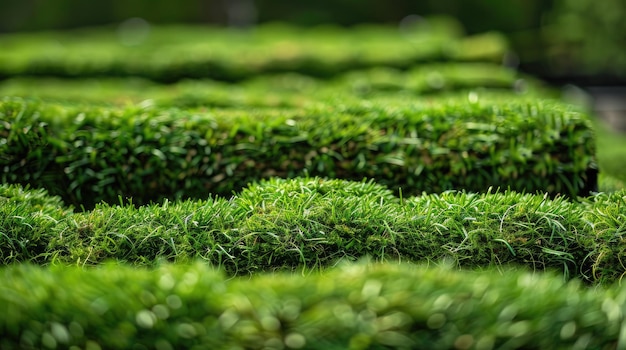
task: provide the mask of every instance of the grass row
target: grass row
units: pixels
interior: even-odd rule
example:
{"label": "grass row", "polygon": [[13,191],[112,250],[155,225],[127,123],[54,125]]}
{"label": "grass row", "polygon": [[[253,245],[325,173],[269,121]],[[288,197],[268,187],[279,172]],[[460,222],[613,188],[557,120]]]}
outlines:
{"label": "grass row", "polygon": [[78,103],[123,105],[140,103],[148,100],[161,107],[303,107],[339,96],[345,101],[402,95],[406,100],[444,92],[451,92],[479,87],[483,89],[503,90],[528,95],[550,96],[549,92],[533,79],[500,65],[487,63],[437,63],[421,65],[405,71],[390,68],[376,68],[341,74],[332,79],[322,80],[296,74],[281,74],[257,78],[234,84],[208,80],[187,80],[168,85],[159,84],[138,78],[61,79],[57,78],[31,78],[21,77],[0,81],[0,95],[17,96]]}
{"label": "grass row", "polygon": [[286,274],[256,276],[249,279],[229,279],[202,264],[163,265],[153,270],[114,265],[91,270],[76,268],[44,268],[25,265],[0,268],[0,309],[5,311],[0,320],[0,346],[4,349],[68,348],[73,347],[92,349],[126,349],[132,347],[167,349],[227,349],[416,349],[620,349],[624,347],[623,329],[626,294],[623,288],[587,289],[576,283],[564,284],[560,277],[552,274],[538,276],[519,271],[500,273],[493,271],[459,273],[442,267],[363,263],[355,265],[346,265],[323,274],[306,276]]}
{"label": "grass row", "polygon": [[162,82],[171,82],[184,78],[207,78],[230,81],[236,81],[269,73],[292,72],[321,77],[329,77],[349,70],[383,66],[405,69],[420,63],[448,61],[482,61],[501,62],[508,49],[506,39],[495,32],[465,37],[456,24],[446,19],[433,19],[400,31],[396,28],[377,26],[360,26],[348,29],[331,26],[307,29],[286,25],[263,25],[250,30],[240,30],[194,26],[169,26],[148,28],[144,31],[125,33],[112,28],[96,28],[71,31],[7,34],[0,36],[0,44],[4,49],[0,54],[0,77],[25,76],[50,76],[73,77],[104,76],[138,76]]}
{"label": "grass row", "polygon": [[6,98],[0,102],[0,113],[5,121],[0,126],[0,173],[3,183],[20,183],[48,189],[53,194],[62,196],[66,202],[88,208],[101,201],[118,204],[118,196],[132,197],[137,205],[169,198],[204,198],[209,193],[227,196],[251,182],[268,177],[323,176],[353,180],[370,178],[394,188],[400,187],[408,194],[458,189],[481,192],[492,186],[530,192],[543,191],[552,194],[587,195],[595,186],[594,136],[588,116],[571,106],[551,100],[535,100],[510,94],[493,95],[473,93],[423,101],[402,101],[389,98],[352,101],[325,100],[304,108],[191,108],[187,109],[165,108],[144,104],[121,107],[72,105]]}
{"label": "grass row", "polygon": [[446,262],[458,267],[476,268],[518,266],[534,270],[559,270],[567,278],[578,278],[590,283],[610,283],[620,280],[626,269],[622,258],[626,252],[622,236],[626,228],[626,193],[621,191],[608,195],[603,194],[578,203],[560,197],[553,199],[542,196],[504,191],[482,194],[454,192],[398,198],[389,190],[372,182],[355,182],[312,178],[288,180],[274,179],[250,186],[230,199],[218,198],[141,206],[103,204],[88,212],[75,213],[61,205],[58,198],[48,198],[40,191],[24,191],[18,186],[2,186],[1,263],[33,262],[38,264],[91,265],[113,260],[135,265],[153,265],[160,261],[184,262],[201,259],[232,274],[244,274],[280,270],[316,270],[368,256],[377,261]]}

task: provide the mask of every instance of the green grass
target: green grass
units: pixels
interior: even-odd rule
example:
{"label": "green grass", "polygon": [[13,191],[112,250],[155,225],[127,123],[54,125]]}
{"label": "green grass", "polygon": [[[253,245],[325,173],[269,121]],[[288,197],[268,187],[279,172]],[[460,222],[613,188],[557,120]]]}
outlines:
{"label": "green grass", "polygon": [[588,289],[577,283],[564,283],[560,277],[551,273],[538,275],[520,271],[459,272],[442,267],[401,264],[376,264],[361,262],[306,276],[283,273],[231,279],[202,264],[166,264],[153,269],[135,268],[124,265],[109,265],[89,270],[73,267],[42,268],[29,265],[6,267],[0,270],[0,309],[4,311],[0,323],[2,349],[27,348],[61,348],[75,346],[84,348],[123,349],[138,347],[166,349],[176,348],[253,349],[442,349],[465,348],[488,349],[619,349],[623,347],[622,326],[626,295],[622,287]]}
{"label": "green grass", "polygon": [[[592,136],[584,111],[545,99],[557,96],[534,79],[489,62],[499,62],[508,47],[496,33],[466,37],[453,22],[430,19],[427,26],[401,36],[396,29],[361,27],[348,30],[330,27],[307,30],[272,24],[250,32],[184,27],[155,28],[146,40],[133,46],[108,27],[61,33],[29,33],[0,36],[0,79],[0,96],[5,96],[0,124],[0,149],[11,149],[0,154],[0,168],[9,183],[39,181],[74,199],[77,210],[42,189],[27,189],[15,184],[0,184],[0,348],[150,348],[381,349],[386,348],[463,349],[526,348],[623,349],[625,295],[620,285],[626,270],[626,189],[626,138],[596,125]],[[503,149],[485,160],[518,159],[503,170],[514,175],[515,183],[545,181],[547,169],[517,177],[528,157],[550,149],[559,157],[571,150],[594,149],[591,137],[596,136],[601,193],[588,198],[548,197],[545,192],[526,194],[484,187],[483,193],[438,190],[434,183],[468,179],[461,152],[486,146],[495,130],[502,131]],[[341,175],[356,139],[369,151],[354,163],[368,171],[352,178],[372,178],[360,182],[323,178],[276,179],[297,175],[286,160],[302,155],[322,177]],[[424,159],[456,168],[429,178],[415,165],[414,140],[425,140],[422,135],[434,135]],[[237,194],[230,184],[221,188],[222,197],[211,195],[212,184],[240,176]],[[418,175],[398,192],[399,164]],[[103,193],[110,202],[80,211],[82,204],[99,202]],[[233,154],[219,147],[237,135]],[[259,183],[264,167],[273,162],[279,165]],[[555,146],[556,135],[570,138],[565,148]],[[563,164],[545,162],[563,178]],[[306,140],[315,147],[302,153],[296,146]],[[176,200],[186,190],[201,199]],[[179,79],[208,77],[236,83]],[[593,153],[572,160],[592,164]],[[190,179],[200,167],[205,171],[194,184]],[[66,181],[50,175],[55,172],[75,177]],[[461,144],[465,132],[478,142]],[[572,137],[581,125],[584,142]],[[408,122],[420,119],[424,128],[418,130]],[[502,122],[507,118],[517,119],[516,127]],[[545,125],[561,125],[547,135]],[[519,151],[513,143],[536,147]],[[398,144],[411,152],[397,153]],[[320,135],[310,133],[322,123]]]}
{"label": "green grass", "polygon": [[265,76],[233,84],[209,80],[186,80],[168,85],[159,84],[140,78],[63,79],[55,78],[32,78],[19,77],[0,81],[0,95],[18,96],[63,102],[116,105],[138,104],[147,100],[161,107],[284,107],[304,107],[333,98],[350,101],[400,95],[409,98],[421,97],[446,92],[454,92],[477,88],[515,92],[521,95],[540,96],[556,96],[534,79],[495,63],[429,63],[405,71],[387,67],[382,67],[343,73],[331,79],[322,80],[294,73]]}
{"label": "green grass", "polygon": [[27,202],[9,202],[2,207],[3,221],[0,226],[5,244],[0,252],[4,264],[23,262],[86,266],[113,260],[135,265],[153,265],[159,261],[185,262],[200,259],[234,274],[246,274],[279,270],[310,271],[325,269],[341,261],[352,261],[368,256],[376,261],[404,261],[440,264],[444,262],[460,268],[506,267],[511,265],[533,270],[560,270],[565,279],[576,278],[592,283],[610,283],[620,280],[626,269],[619,261],[626,249],[620,238],[626,221],[626,195],[623,191],[608,195],[599,195],[578,203],[562,198],[549,199],[545,196],[509,192],[478,194],[455,192],[398,198],[389,190],[372,182],[355,182],[313,178],[286,180],[273,179],[249,186],[231,199],[218,198],[136,207],[129,205],[98,205],[93,211],[70,214],[62,208],[43,207]]}
{"label": "green grass", "polygon": [[[609,175],[607,170],[602,170],[599,177],[599,192],[610,193],[621,190],[626,188],[626,182],[613,176]],[[606,169],[604,161],[600,163],[600,169]],[[614,161],[616,161],[623,158],[620,155],[619,157],[615,157]]]}
{"label": "green grass", "polygon": [[612,129],[597,119],[594,123],[594,127],[596,131],[597,147],[596,151],[600,172],[606,174],[614,180],[609,180],[610,187],[623,188],[626,181],[626,135]]}
{"label": "green grass", "polygon": [[447,20],[432,19],[409,31],[402,33],[397,28],[381,26],[359,26],[348,29],[330,26],[308,29],[285,25],[263,25],[249,31],[197,26],[153,26],[145,40],[129,46],[114,28],[94,28],[63,32],[7,34],[0,36],[0,45],[5,48],[0,54],[0,77],[25,76],[95,77],[106,76],[139,76],[162,82],[171,82],[185,78],[208,78],[230,81],[237,81],[261,75],[282,72],[297,72],[313,76],[328,77],[353,69],[386,66],[406,69],[420,63],[447,61],[481,61],[500,62],[508,49],[508,44],[502,35],[494,32],[465,37],[455,24]]}
{"label": "green grass", "polygon": [[302,108],[208,107],[176,108],[145,103],[120,107],[64,104],[12,97],[0,100],[0,111],[7,121],[0,126],[0,149],[5,155],[0,161],[0,174],[3,182],[28,184],[47,189],[77,207],[83,205],[88,209],[100,201],[118,203],[118,196],[131,197],[139,204],[178,198],[204,198],[209,193],[227,196],[253,181],[270,177],[323,176],[353,180],[372,178],[384,185],[399,187],[408,194],[456,189],[483,192],[492,186],[522,191],[544,191],[552,194],[587,195],[586,187],[592,179],[588,172],[595,165],[593,132],[587,115],[574,107],[554,100],[539,100],[506,92],[468,92],[416,100],[387,96],[368,99],[355,98],[342,100],[342,95],[320,99]]}

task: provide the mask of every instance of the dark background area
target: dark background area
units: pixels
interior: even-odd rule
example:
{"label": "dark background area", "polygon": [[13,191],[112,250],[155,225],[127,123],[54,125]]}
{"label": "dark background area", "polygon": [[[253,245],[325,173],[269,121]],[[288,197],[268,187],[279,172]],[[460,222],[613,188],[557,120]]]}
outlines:
{"label": "dark background area", "polygon": [[434,0],[305,0],[301,1],[285,0],[119,0],[102,1],[65,0],[0,0],[0,33],[69,28],[120,23],[128,18],[140,17],[152,24],[179,23],[197,23],[225,26],[250,26],[261,23],[279,21],[308,26],[330,23],[346,26],[362,23],[381,23],[397,25],[408,15],[426,16],[440,14],[452,15],[464,25],[468,34],[494,30],[502,32],[508,36],[519,59],[521,69],[557,84],[573,83],[581,86],[608,85],[626,85],[626,0]]}
{"label": "dark background area", "polygon": [[550,8],[553,1],[523,0],[502,1],[498,0],[393,0],[314,0],[303,1],[281,0],[185,0],[181,1],[161,0],[116,0],[97,2],[89,2],[82,0],[3,0],[3,10],[1,16],[0,31],[17,31],[75,27],[104,24],[121,21],[130,17],[141,17],[153,23],[191,22],[227,25],[237,20],[233,17],[249,15],[251,21],[258,23],[270,21],[284,21],[306,25],[314,25],[322,23],[333,23],[341,25],[348,25],[360,23],[396,23],[408,15],[448,14],[461,20],[470,32],[479,32],[489,30],[512,31],[537,27],[541,20],[541,14]]}

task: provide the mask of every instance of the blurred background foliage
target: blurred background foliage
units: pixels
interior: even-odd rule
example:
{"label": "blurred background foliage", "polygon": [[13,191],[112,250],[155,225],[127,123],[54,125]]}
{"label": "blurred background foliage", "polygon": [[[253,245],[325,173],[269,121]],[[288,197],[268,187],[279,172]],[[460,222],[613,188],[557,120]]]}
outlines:
{"label": "blurred background foliage", "polygon": [[626,32],[626,5],[624,0],[512,0],[508,1],[492,0],[393,0],[305,0],[301,1],[283,0],[114,0],[97,2],[77,0],[2,0],[3,9],[0,13],[0,32],[7,32],[70,28],[117,23],[133,17],[140,17],[153,24],[172,23],[204,23],[216,25],[250,26],[258,23],[280,21],[309,26],[329,23],[348,26],[360,23],[387,23],[397,25],[410,15],[426,16],[436,14],[446,14],[457,18],[465,27],[468,33],[474,33],[495,30],[505,33],[512,41],[521,69],[557,83],[573,82],[581,85],[598,84],[623,84],[626,79]]}

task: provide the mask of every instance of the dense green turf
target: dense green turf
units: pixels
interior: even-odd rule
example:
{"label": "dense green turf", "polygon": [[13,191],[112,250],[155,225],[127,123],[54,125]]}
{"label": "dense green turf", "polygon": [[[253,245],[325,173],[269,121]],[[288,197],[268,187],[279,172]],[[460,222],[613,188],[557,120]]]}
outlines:
{"label": "dense green turf", "polygon": [[2,187],[4,201],[0,231],[4,232],[1,253],[2,263],[27,262],[91,265],[110,260],[142,265],[151,265],[162,260],[181,262],[200,259],[234,274],[241,274],[277,270],[315,270],[333,265],[342,260],[350,261],[367,256],[379,261],[446,262],[467,268],[518,266],[534,270],[559,269],[566,278],[578,278],[595,283],[610,283],[620,279],[626,270],[618,263],[626,248],[620,238],[626,219],[626,193],[622,191],[609,195],[600,195],[579,203],[560,198],[552,200],[540,195],[524,195],[511,192],[476,194],[450,192],[397,199],[388,189],[370,182],[354,182],[313,178],[288,180],[275,179],[251,186],[229,200],[221,198],[146,206],[99,205],[92,211],[72,214],[54,199],[45,199],[39,190],[30,195],[17,187]]}
{"label": "dense green turf", "polygon": [[87,271],[79,268],[42,268],[25,265],[0,269],[0,310],[4,310],[0,322],[0,345],[3,349],[62,348],[73,346],[90,349],[126,349],[130,348],[183,349],[509,349],[621,349],[624,344],[622,327],[626,296],[623,287],[587,289],[576,283],[564,284],[561,278],[552,274],[538,276],[516,271],[455,272],[441,267],[386,264],[340,266],[320,275],[273,274],[242,279],[228,279],[203,265],[165,265],[155,269],[142,269],[113,265]]}
{"label": "dense green turf", "polygon": [[413,99],[438,93],[480,88],[484,89],[510,91],[518,94],[547,97],[556,96],[534,79],[497,64],[489,63],[436,63],[421,65],[406,71],[385,67],[343,73],[332,79],[322,80],[298,74],[279,74],[257,78],[235,84],[206,80],[187,80],[168,85],[159,84],[138,78],[61,79],[57,78],[13,78],[0,82],[0,95],[12,96],[33,97],[61,102],[119,105],[139,103],[147,100],[162,107],[302,107],[340,96],[342,100],[352,100],[399,96],[409,99]]}
{"label": "dense green turf", "polygon": [[0,173],[3,182],[28,184],[47,189],[72,204],[89,208],[99,201],[118,203],[118,196],[133,198],[137,204],[176,198],[204,198],[209,193],[226,196],[250,182],[269,177],[324,176],[353,180],[370,178],[409,194],[457,189],[484,192],[490,187],[532,192],[543,191],[552,194],[587,195],[595,183],[594,139],[590,121],[586,114],[571,106],[552,100],[539,100],[517,94],[472,91],[452,96],[415,100],[388,96],[369,99],[327,97],[300,108],[176,108],[147,104],[120,107],[62,104],[12,98],[0,100],[0,111],[7,121],[0,126]]}
{"label": "dense green turf", "polygon": [[443,61],[482,61],[501,62],[508,48],[506,40],[496,32],[464,37],[456,25],[447,20],[433,19],[401,33],[397,28],[377,26],[361,26],[348,29],[331,26],[307,29],[284,25],[264,25],[248,31],[195,26],[152,27],[145,40],[129,43],[113,28],[97,28],[63,32],[7,34],[0,36],[0,45],[5,49],[0,52],[0,78],[23,75],[76,77],[95,76],[139,76],[163,82],[170,82],[185,78],[207,78],[234,81],[275,72],[296,72],[315,76],[328,77],[348,70],[381,66],[408,68],[419,63]]}

